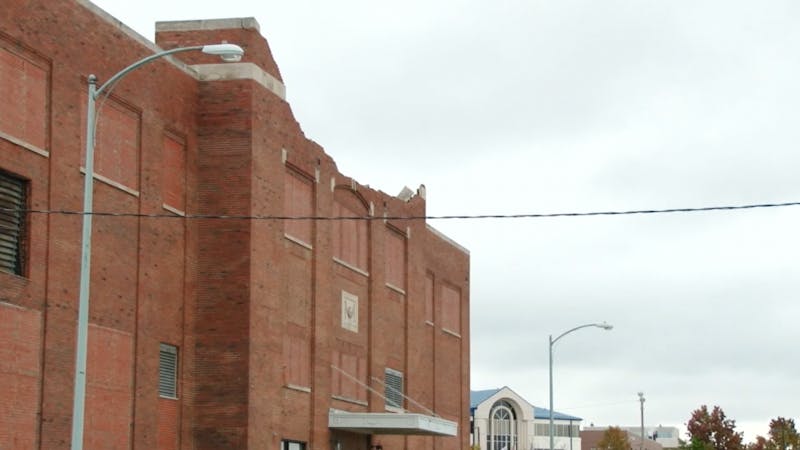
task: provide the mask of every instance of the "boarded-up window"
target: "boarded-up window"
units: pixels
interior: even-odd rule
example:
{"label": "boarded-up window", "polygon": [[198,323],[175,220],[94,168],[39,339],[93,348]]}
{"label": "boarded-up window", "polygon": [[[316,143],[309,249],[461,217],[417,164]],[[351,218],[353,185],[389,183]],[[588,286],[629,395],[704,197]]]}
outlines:
{"label": "boarded-up window", "polygon": [[443,285],[442,289],[441,304],[441,312],[442,316],[441,325],[444,329],[455,333],[460,334],[461,315],[460,300],[460,291],[454,287],[447,285]]}
{"label": "boarded-up window", "polygon": [[185,140],[170,134],[163,136],[163,154],[162,175],[163,203],[180,211],[185,211],[185,187],[186,149]]}
{"label": "boarded-up window", "polygon": [[26,248],[27,215],[24,211],[27,206],[27,182],[0,171],[0,270],[22,276],[25,266]]}
{"label": "boarded-up window", "polygon": [[[99,175],[126,188],[138,191],[138,178],[140,135],[140,113],[111,97],[104,100],[100,97],[97,104],[97,120],[95,136],[94,163],[94,172]],[[83,149],[81,164],[85,160],[85,149]],[[86,105],[84,105],[84,117]]]}
{"label": "boarded-up window", "polygon": [[[284,212],[287,217],[309,217],[313,216],[313,185],[312,181],[298,174],[291,170],[286,170],[284,177]],[[308,219],[284,220],[284,229],[286,234],[303,242],[308,244],[312,244],[312,229],[313,221]]]}
{"label": "boarded-up window", "polygon": [[47,139],[47,99],[48,71],[47,66],[29,55],[23,55],[2,47],[4,42],[0,42],[0,98],[3,102],[0,112],[0,132],[4,133],[41,149],[45,150]]}
{"label": "boarded-up window", "polygon": [[366,357],[355,353],[351,351],[344,351],[332,350],[332,366],[331,391],[333,395],[341,398],[365,402],[367,401],[367,370]]}
{"label": "boarded-up window", "polygon": [[[338,259],[361,270],[367,271],[368,245],[368,221],[363,219],[346,219],[342,220],[334,220],[333,228],[334,256]],[[367,216],[367,211],[354,195],[337,190],[334,208],[334,216],[338,218],[347,217],[357,217],[362,218]]]}
{"label": "boarded-up window", "polygon": [[386,406],[388,407],[403,408],[403,373],[386,367],[385,372],[385,391],[384,395],[386,400]]}
{"label": "boarded-up window", "polygon": [[430,323],[434,323],[434,277],[432,273],[427,273],[425,281],[425,295],[424,299],[425,303],[425,320]]}
{"label": "boarded-up window", "polygon": [[285,380],[285,384],[297,387],[310,387],[310,374],[309,343],[307,338],[295,336],[287,336],[284,340],[283,350],[284,354]]}
{"label": "boarded-up window", "polygon": [[158,392],[161,397],[177,398],[178,394],[178,350],[176,346],[160,343],[159,360],[159,369]]}
{"label": "boarded-up window", "polygon": [[385,260],[386,282],[392,286],[405,291],[406,265],[406,237],[391,228],[387,229],[385,247]]}

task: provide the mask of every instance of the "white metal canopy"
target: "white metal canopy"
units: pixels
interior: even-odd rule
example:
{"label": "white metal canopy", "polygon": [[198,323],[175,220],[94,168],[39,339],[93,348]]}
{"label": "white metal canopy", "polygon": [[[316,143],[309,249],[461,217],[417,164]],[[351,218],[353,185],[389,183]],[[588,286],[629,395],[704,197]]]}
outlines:
{"label": "white metal canopy", "polygon": [[457,436],[458,423],[437,417],[414,413],[356,413],[333,409],[329,409],[329,428],[347,431],[362,434],[403,435]]}

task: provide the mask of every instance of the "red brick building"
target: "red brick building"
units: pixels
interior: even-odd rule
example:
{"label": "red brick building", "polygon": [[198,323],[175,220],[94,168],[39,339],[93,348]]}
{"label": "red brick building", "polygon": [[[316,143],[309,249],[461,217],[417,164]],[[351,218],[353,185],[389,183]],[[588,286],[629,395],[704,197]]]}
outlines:
{"label": "red brick building", "polygon": [[[95,153],[93,234],[84,449],[464,449],[469,443],[469,254],[420,219],[426,212],[424,188],[395,197],[369,188],[339,172],[333,159],[304,135],[287,102],[280,72],[254,19],[158,23],[155,46],[86,0],[5,0],[0,12],[0,345],[0,449],[65,449],[70,447],[75,363],[82,218],[83,194],[88,76],[95,73],[101,83],[131,63],[163,49],[228,41],[246,49],[242,62],[228,64],[196,51],[154,61],[124,77],[99,107]],[[300,216],[372,218],[368,220],[288,220]]]}

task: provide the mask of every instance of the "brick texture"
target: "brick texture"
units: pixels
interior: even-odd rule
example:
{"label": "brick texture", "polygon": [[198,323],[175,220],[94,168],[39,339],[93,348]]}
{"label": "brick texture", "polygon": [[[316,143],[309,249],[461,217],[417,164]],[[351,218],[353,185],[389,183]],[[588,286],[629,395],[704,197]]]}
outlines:
{"label": "brick texture", "polygon": [[5,105],[0,111],[0,131],[20,139],[41,149],[46,149],[47,113],[48,67],[46,63],[37,58],[29,52],[13,50],[9,44],[0,40],[0,97],[4,99]]}
{"label": "brick texture", "polygon": [[158,426],[156,431],[157,435],[157,450],[174,450],[178,449],[179,402],[172,399],[159,398],[158,403]]}
{"label": "brick texture", "polygon": [[[337,443],[358,450],[381,444],[385,450],[467,448],[469,432],[469,254],[418,219],[382,221],[381,217],[425,216],[424,195],[403,200],[372,189],[340,173],[332,157],[305,136],[287,101],[251,78],[199,82],[191,70],[160,59],[124,77],[99,112],[94,187],[94,211],[114,214],[93,217],[89,351],[85,443],[89,449],[278,449],[282,440],[304,441],[309,449],[333,449]],[[102,83],[122,68],[156,50],[85,0],[6,0],[0,19],[0,93],[25,89],[26,96],[7,96],[24,115],[0,115],[0,168],[29,181],[31,209],[79,212],[82,207],[87,77],[94,73]],[[81,219],[77,214],[31,214],[23,277],[0,272],[0,341],[11,343],[0,352],[0,398],[12,400],[0,403],[0,448],[66,450],[70,443],[80,251]],[[386,367],[402,372],[405,394],[419,404],[404,402],[409,411],[437,415],[459,423],[456,437],[380,436],[332,430],[327,425],[330,408],[361,412],[386,412],[382,382]],[[252,21],[221,28],[213,19],[193,29],[161,28],[155,42],[163,48],[228,41],[245,47],[243,62],[282,80],[268,44]],[[159,342],[178,347],[178,399],[165,399],[158,396]],[[342,326],[342,292],[358,298],[357,328]],[[378,220],[290,222],[273,218],[291,215],[374,217]],[[216,64],[216,58],[196,52],[174,55],[187,64]],[[180,214],[212,216],[189,219]]]}
{"label": "brick texture", "polygon": [[0,436],[0,448],[6,450],[22,450],[36,448],[36,431],[38,424],[38,409],[40,393],[41,361],[41,315],[38,311],[25,309],[0,302],[0,346],[0,399]]}
{"label": "brick texture", "polygon": [[90,326],[88,343],[87,364],[87,378],[85,412],[84,448],[88,450],[123,450],[130,448],[133,391],[133,337],[128,333],[97,326]]}

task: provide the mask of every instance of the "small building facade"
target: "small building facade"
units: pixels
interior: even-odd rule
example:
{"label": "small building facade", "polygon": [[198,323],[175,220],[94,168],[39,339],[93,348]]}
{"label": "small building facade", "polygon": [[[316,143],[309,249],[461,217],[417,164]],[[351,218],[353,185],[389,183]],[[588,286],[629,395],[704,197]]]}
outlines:
{"label": "small building facade", "polygon": [[[627,429],[618,427],[626,436],[628,443],[628,450],[662,450],[665,448],[659,443],[651,439],[646,439],[642,440],[639,435],[641,433],[633,434]],[[598,444],[603,438],[608,428],[596,427],[589,427],[592,429],[585,429],[581,431],[582,445],[582,450],[598,450]]]}
{"label": "small building facade", "polygon": [[5,0],[0,15],[0,264],[0,448],[4,450],[63,449],[70,448],[76,347],[87,110],[87,79],[94,73],[101,84],[129,64],[167,49],[228,42],[245,48],[241,62],[224,63],[214,56],[191,51],[156,60],[124,77],[99,104],[93,177],[94,206],[91,262],[84,448],[88,450],[175,449],[341,450],[464,449],[469,437],[469,252],[426,223],[425,187],[393,197],[342,174],[322,147],[306,137],[287,103],[283,78],[255,19],[249,18],[157,23],[155,43],[148,41],[87,0]]}
{"label": "small building facade", "polygon": [[[470,394],[471,441],[473,448],[484,450],[546,450],[550,448],[549,420],[550,409],[535,407],[508,387],[474,391]],[[554,448],[562,450],[579,450],[581,446],[580,426],[582,418],[554,411]]]}
{"label": "small building facade", "polygon": [[[660,426],[644,426],[645,441],[651,440],[656,442],[666,449],[680,448],[680,430],[676,427],[658,425]],[[627,432],[632,439],[639,439],[641,434],[641,426],[619,426],[620,429]],[[604,431],[607,427],[586,426],[583,430],[600,431]]]}

